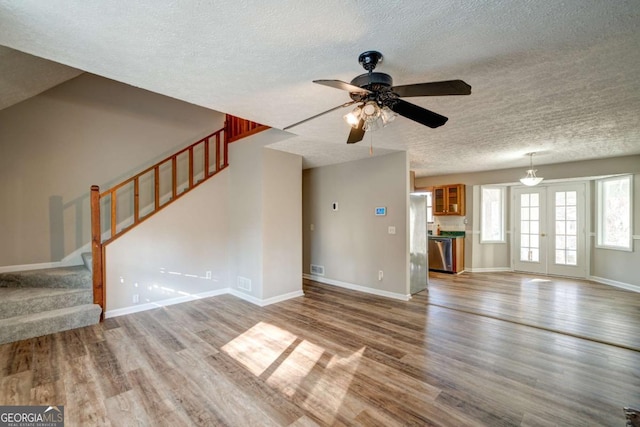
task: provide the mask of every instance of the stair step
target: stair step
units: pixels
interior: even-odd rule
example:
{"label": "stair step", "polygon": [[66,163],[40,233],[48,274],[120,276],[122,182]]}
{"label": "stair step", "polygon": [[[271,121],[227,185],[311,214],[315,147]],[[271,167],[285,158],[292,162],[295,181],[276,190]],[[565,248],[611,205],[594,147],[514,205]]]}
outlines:
{"label": "stair step", "polygon": [[0,274],[0,288],[26,288],[30,287],[41,288],[45,287],[52,288],[92,288],[92,276],[90,272],[84,265],[77,266],[36,270],[7,273]]}
{"label": "stair step", "polygon": [[20,340],[54,333],[76,328],[97,324],[101,313],[100,307],[95,304],[86,304],[78,306],[69,307],[32,314],[17,316],[0,320],[0,344],[12,342]]}
{"label": "stair step", "polygon": [[19,316],[79,305],[91,304],[93,300],[92,290],[83,288],[30,288],[13,287],[9,288],[0,288],[0,319],[4,319],[16,316]]}
{"label": "stair step", "polygon": [[92,261],[93,257],[91,252],[87,252],[81,254],[82,259],[85,266],[91,273],[92,271],[93,264]]}

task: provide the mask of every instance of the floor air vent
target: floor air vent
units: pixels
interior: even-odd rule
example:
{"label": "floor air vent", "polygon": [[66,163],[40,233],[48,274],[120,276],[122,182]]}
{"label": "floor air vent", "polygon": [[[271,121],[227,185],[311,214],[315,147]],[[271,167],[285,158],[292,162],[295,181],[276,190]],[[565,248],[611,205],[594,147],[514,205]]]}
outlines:
{"label": "floor air vent", "polygon": [[251,279],[239,276],[237,278],[237,287],[240,289],[247,291],[251,291]]}
{"label": "floor air vent", "polygon": [[320,276],[324,276],[325,271],[324,266],[317,265],[311,264],[311,266],[310,270],[311,274]]}

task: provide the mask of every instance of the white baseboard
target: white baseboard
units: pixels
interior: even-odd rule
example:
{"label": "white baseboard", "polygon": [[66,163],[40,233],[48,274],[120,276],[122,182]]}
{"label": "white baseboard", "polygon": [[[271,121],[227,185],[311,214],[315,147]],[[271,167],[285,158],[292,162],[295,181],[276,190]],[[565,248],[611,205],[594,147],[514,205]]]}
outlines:
{"label": "white baseboard", "polygon": [[90,242],[82,247],[78,249],[66,256],[60,261],[41,263],[6,266],[0,266],[0,273],[7,273],[23,271],[36,270],[65,267],[78,266],[83,265],[81,254],[85,252],[91,252]]}
{"label": "white baseboard", "polygon": [[173,298],[142,304],[111,310],[105,311],[105,318],[110,318],[139,312],[186,302],[209,297],[217,296],[229,293],[229,288],[224,288],[219,290],[209,291],[192,295]]}
{"label": "white baseboard", "polygon": [[465,268],[465,271],[473,273],[488,272],[512,272],[513,270],[509,267],[491,267],[487,268]]}
{"label": "white baseboard", "polygon": [[8,273],[22,271],[36,270],[52,268],[60,267],[61,262],[50,262],[46,263],[30,264],[24,265],[2,266],[0,268],[0,273]]}
{"label": "white baseboard", "polygon": [[410,294],[405,295],[363,286],[326,278],[326,277],[307,274],[303,274],[303,278],[326,284],[375,295],[404,301],[408,301],[412,298]]}
{"label": "white baseboard", "polygon": [[589,276],[588,279],[596,282],[608,285],[627,290],[640,293],[640,286],[612,280],[595,276]]}
{"label": "white baseboard", "polygon": [[236,289],[232,289],[230,288],[228,293],[246,301],[250,302],[261,307],[284,301],[293,298],[304,296],[303,290],[300,290],[277,296],[266,299],[260,299],[248,294],[242,292]]}
{"label": "white baseboard", "polygon": [[118,309],[105,311],[105,318],[110,318],[144,311],[200,299],[205,298],[228,294],[232,295],[261,307],[265,306],[297,297],[305,296],[302,290],[292,292],[263,300],[231,288],[223,288],[218,290],[204,292],[202,293],[163,300],[149,303],[126,307]]}

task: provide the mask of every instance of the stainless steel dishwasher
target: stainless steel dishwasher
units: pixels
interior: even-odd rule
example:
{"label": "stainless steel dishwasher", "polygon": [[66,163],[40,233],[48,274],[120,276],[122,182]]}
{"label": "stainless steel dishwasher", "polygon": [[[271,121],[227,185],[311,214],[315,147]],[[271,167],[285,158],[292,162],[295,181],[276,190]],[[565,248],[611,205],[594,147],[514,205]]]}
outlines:
{"label": "stainless steel dishwasher", "polygon": [[429,256],[429,261],[428,265],[430,270],[436,270],[448,272],[453,272],[453,262],[452,239],[451,237],[437,237],[429,236],[429,248],[428,252]]}

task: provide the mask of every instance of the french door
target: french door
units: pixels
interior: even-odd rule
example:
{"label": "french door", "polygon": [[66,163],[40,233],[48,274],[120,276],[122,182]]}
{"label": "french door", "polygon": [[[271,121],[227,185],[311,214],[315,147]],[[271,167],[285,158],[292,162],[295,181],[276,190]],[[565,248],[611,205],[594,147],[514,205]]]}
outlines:
{"label": "french door", "polygon": [[582,183],[572,183],[533,187],[516,187],[513,191],[512,208],[514,213],[513,252],[513,268],[517,271],[566,276],[581,278],[586,277],[586,196],[586,185]]}

